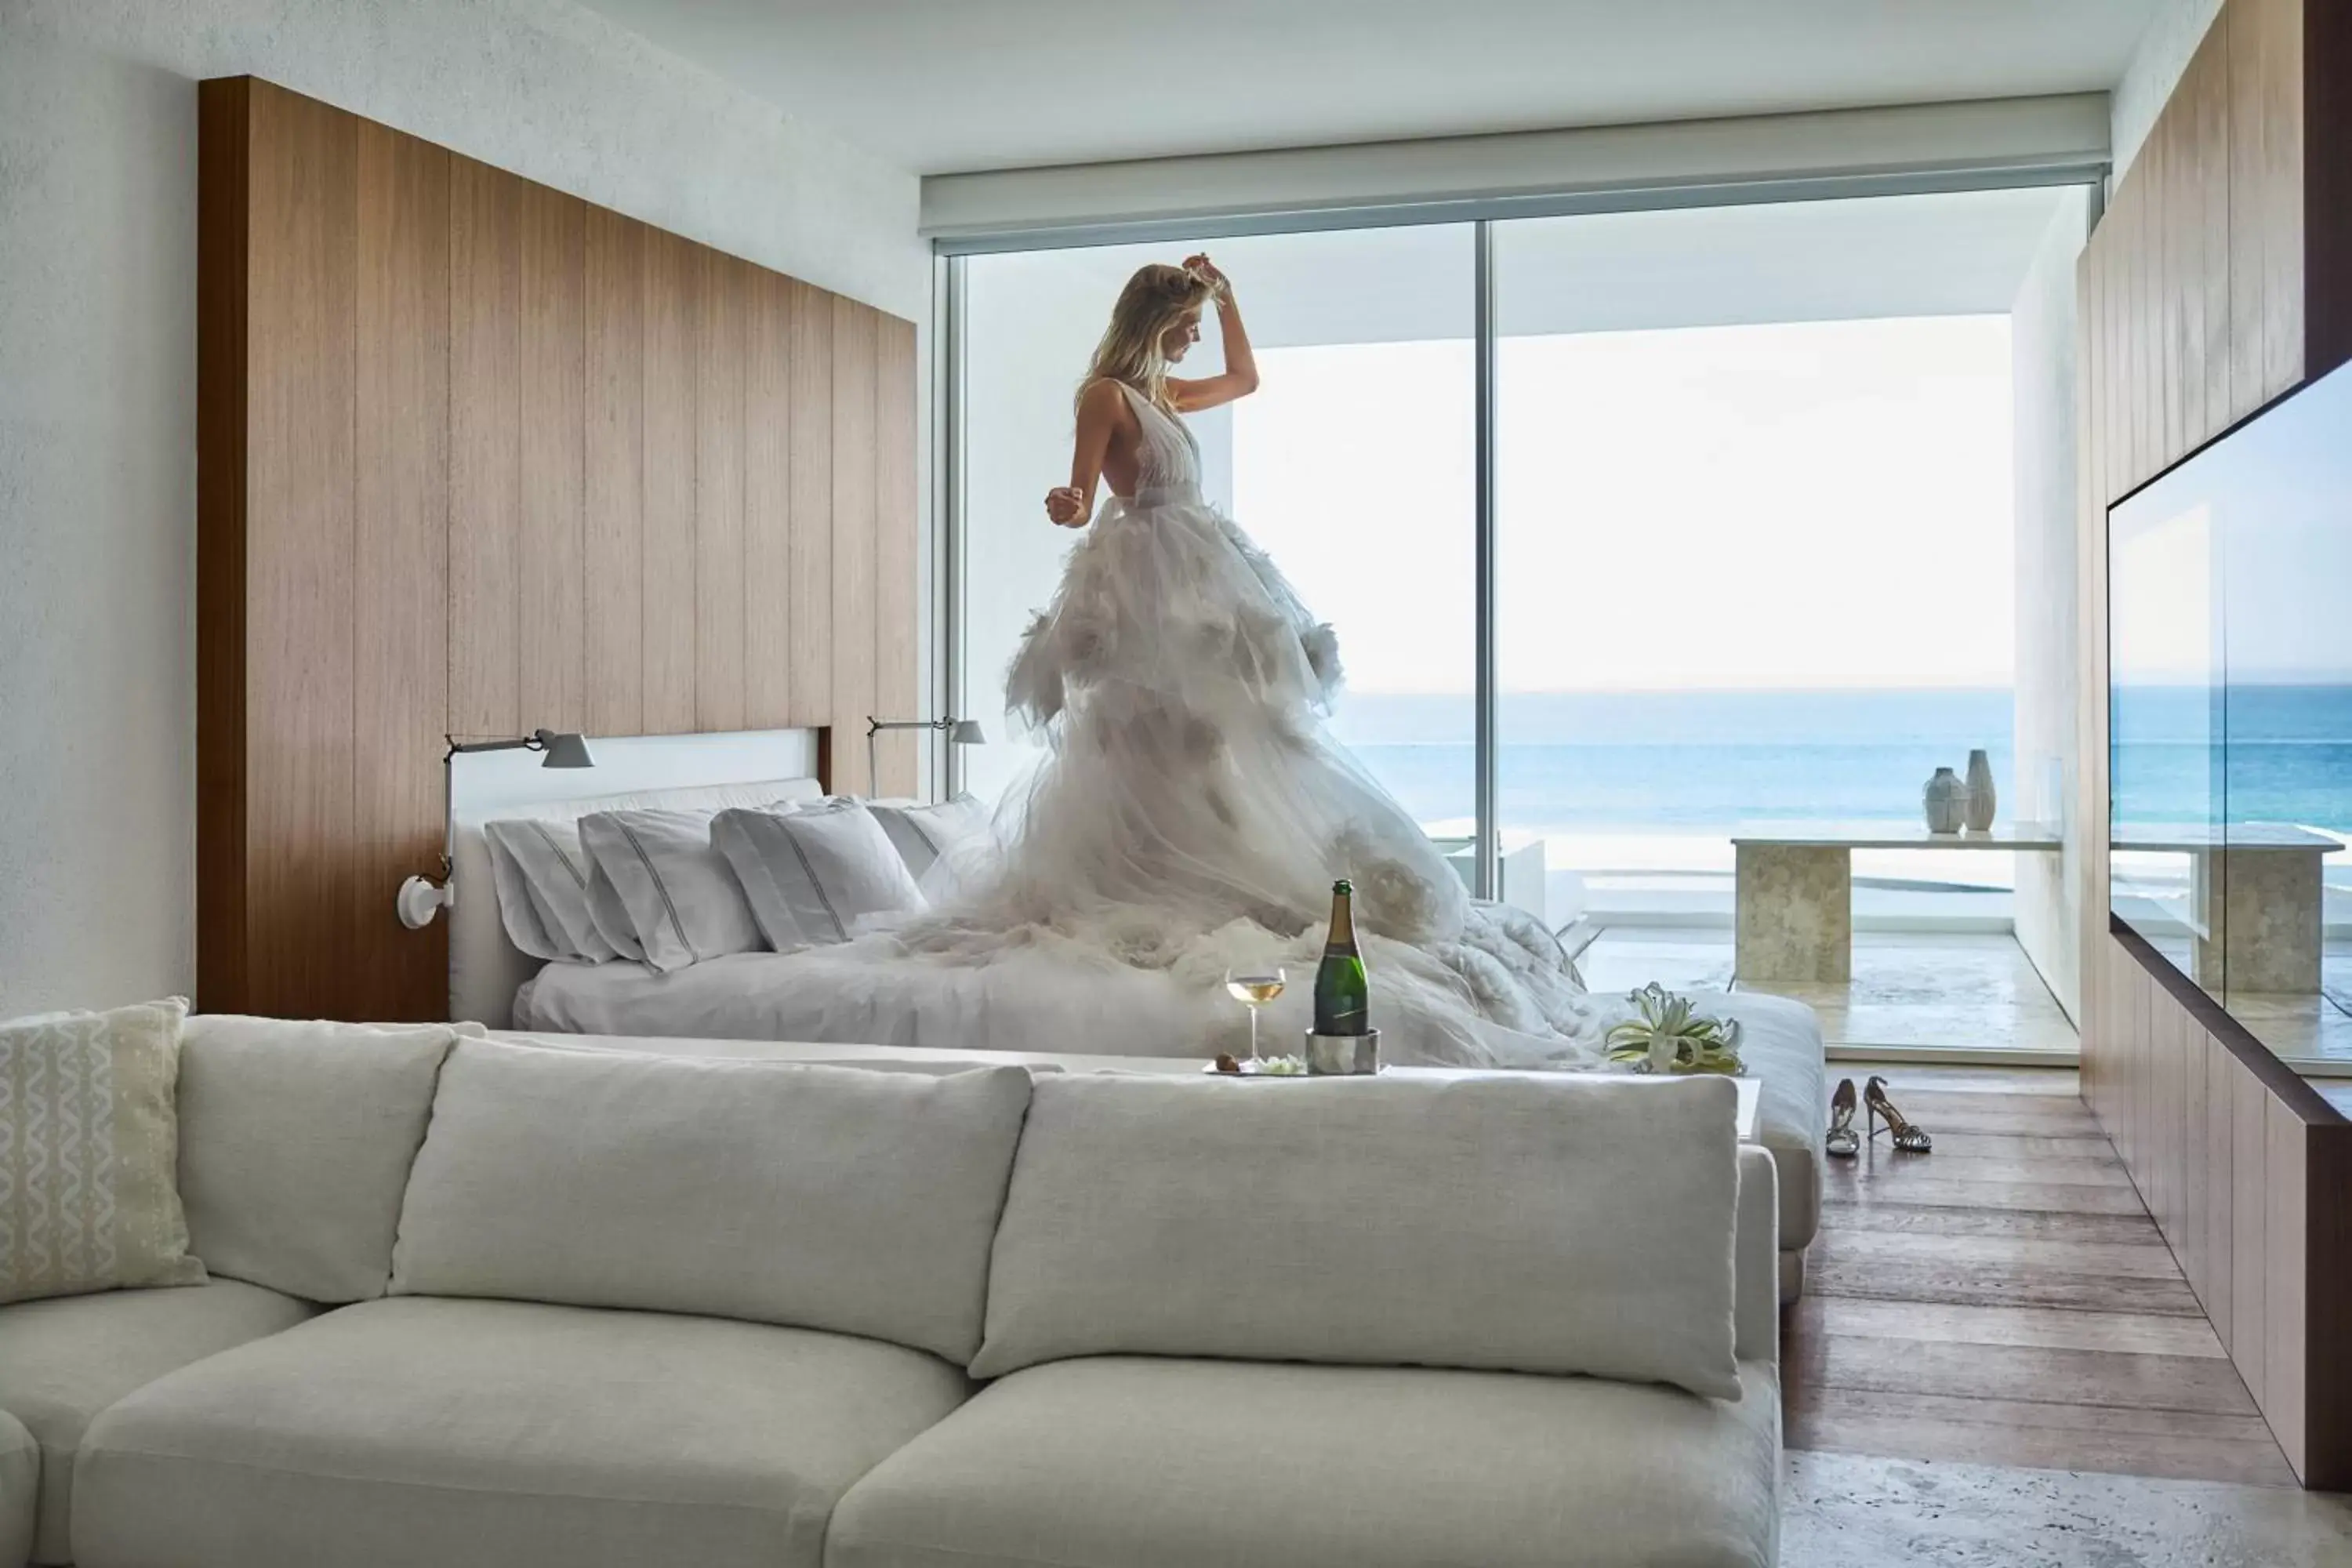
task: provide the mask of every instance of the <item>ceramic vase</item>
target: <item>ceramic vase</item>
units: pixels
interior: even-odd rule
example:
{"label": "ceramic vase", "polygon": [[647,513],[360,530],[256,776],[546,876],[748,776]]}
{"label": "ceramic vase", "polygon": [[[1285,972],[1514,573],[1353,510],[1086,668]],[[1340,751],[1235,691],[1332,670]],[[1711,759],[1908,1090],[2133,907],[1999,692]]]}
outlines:
{"label": "ceramic vase", "polygon": [[1949,767],[1939,767],[1923,789],[1923,805],[1927,825],[1931,832],[1941,834],[1958,833],[1967,819],[1969,795],[1967,787]]}
{"label": "ceramic vase", "polygon": [[1986,750],[1977,749],[1970,752],[1967,768],[1965,825],[1970,832],[1986,832],[1991,827],[1996,812],[1997,799],[1996,789]]}

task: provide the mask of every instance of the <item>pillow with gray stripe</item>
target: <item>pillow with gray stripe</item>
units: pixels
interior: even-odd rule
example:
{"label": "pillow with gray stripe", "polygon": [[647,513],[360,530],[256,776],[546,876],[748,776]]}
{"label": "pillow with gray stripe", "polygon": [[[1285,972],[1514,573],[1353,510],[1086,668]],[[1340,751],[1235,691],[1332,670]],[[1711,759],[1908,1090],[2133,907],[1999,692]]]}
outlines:
{"label": "pillow with gray stripe", "polygon": [[763,944],[761,928],[725,858],[712,846],[712,816],[703,811],[634,809],[590,814],[579,819],[581,841],[594,864],[590,909],[601,932],[613,946],[625,953],[633,944],[653,968],[667,973],[723,954],[759,950]]}
{"label": "pillow with gray stripe", "polygon": [[516,948],[533,957],[599,963],[616,957],[616,948],[597,931],[588,901],[591,859],[583,847],[576,821],[522,819],[490,820],[482,828],[490,854],[502,922]]}
{"label": "pillow with gray stripe", "polygon": [[859,801],[836,798],[792,811],[737,808],[720,812],[712,822],[711,839],[733,868],[771,944],[779,950],[844,942],[870,917],[919,910],[926,903],[908,868],[872,813]]}

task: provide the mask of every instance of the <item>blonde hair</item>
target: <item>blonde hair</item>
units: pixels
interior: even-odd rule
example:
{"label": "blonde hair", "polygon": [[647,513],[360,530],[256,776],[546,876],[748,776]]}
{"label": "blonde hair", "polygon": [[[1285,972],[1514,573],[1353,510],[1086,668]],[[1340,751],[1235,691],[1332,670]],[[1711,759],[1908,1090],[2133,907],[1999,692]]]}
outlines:
{"label": "blonde hair", "polygon": [[1160,345],[1166,333],[1217,296],[1217,285],[1205,275],[1177,266],[1155,263],[1142,266],[1130,277],[1114,305],[1109,324],[1096,349],[1076,396],[1082,401],[1086,389],[1097,380],[1110,379],[1131,386],[1164,410],[1174,411],[1166,388],[1168,362]]}

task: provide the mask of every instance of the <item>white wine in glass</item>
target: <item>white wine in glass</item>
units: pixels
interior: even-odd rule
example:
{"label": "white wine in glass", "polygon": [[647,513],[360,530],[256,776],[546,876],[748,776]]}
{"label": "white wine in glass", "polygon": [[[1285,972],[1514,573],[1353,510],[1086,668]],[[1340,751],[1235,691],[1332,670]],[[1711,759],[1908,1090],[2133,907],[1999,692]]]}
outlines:
{"label": "white wine in glass", "polygon": [[1227,970],[1225,982],[1229,994],[1250,1009],[1251,1042],[1250,1061],[1260,1061],[1258,1018],[1260,1010],[1279,997],[1286,988],[1286,973],[1281,968],[1248,973]]}

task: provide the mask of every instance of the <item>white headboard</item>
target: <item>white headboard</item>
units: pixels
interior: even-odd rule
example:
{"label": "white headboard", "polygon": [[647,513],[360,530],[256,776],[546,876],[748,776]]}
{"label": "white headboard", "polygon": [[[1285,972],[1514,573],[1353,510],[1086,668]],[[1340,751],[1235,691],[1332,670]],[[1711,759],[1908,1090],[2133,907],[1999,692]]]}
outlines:
{"label": "white headboard", "polygon": [[499,819],[572,820],[596,811],[635,808],[719,809],[820,796],[814,731],[796,731],[749,735],[697,735],[589,740],[596,766],[582,770],[542,769],[535,754],[519,752],[460,755],[452,780],[449,963],[449,1017],[499,1028],[510,1026],[514,994],[541,965],[511,944],[501,921],[483,823]]}

